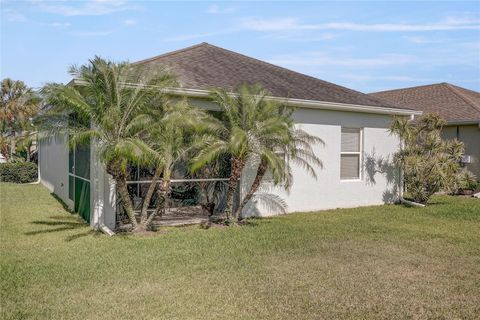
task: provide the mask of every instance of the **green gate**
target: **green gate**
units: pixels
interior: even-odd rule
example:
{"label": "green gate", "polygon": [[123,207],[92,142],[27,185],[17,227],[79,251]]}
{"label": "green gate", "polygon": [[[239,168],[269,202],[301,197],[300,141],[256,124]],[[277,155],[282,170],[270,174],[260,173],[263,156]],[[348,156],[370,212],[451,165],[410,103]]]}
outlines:
{"label": "green gate", "polygon": [[83,145],[69,151],[69,197],[74,203],[74,211],[78,213],[85,221],[90,222],[90,145]]}

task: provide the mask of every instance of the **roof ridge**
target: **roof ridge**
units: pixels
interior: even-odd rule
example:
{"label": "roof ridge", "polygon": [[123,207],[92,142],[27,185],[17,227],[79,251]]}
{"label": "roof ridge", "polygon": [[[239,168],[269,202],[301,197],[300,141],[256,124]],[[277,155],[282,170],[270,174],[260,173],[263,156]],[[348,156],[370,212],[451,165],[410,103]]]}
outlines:
{"label": "roof ridge", "polygon": [[449,83],[443,82],[441,82],[439,83],[428,84],[424,85],[416,86],[401,88],[394,89],[381,91],[373,92],[369,93],[369,95],[380,93],[384,93],[398,91],[415,89],[424,87],[437,86],[443,85]]}
{"label": "roof ridge", "polygon": [[463,94],[453,85],[448,83],[444,83],[445,86],[449,89],[457,96],[461,99],[463,100],[475,110],[480,112],[480,106],[479,106],[473,101],[468,97],[467,97]]}
{"label": "roof ridge", "polygon": [[180,49],[157,55],[153,57],[144,59],[132,63],[130,64],[135,65],[153,61],[159,58],[161,58],[174,55],[180,53],[194,49],[202,46],[209,45],[211,45],[206,42],[203,42],[198,44],[187,47]]}

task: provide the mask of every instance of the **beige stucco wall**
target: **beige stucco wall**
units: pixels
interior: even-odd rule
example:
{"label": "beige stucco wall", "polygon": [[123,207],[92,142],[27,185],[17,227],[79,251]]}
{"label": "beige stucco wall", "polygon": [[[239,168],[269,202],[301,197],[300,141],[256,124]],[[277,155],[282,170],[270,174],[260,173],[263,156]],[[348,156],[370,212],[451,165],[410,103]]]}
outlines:
{"label": "beige stucco wall", "polygon": [[466,168],[477,176],[477,179],[480,179],[480,129],[479,125],[462,125],[458,126],[448,126],[444,127],[443,132],[443,137],[447,139],[454,139],[456,138],[461,141],[465,143],[465,154],[471,156],[471,163],[466,164]]}
{"label": "beige stucco wall", "polygon": [[[303,108],[298,108],[293,115],[297,125],[311,134],[318,136],[325,142],[324,146],[315,146],[315,152],[322,161],[325,168],[316,170],[318,176],[316,180],[300,167],[292,165],[294,180],[293,185],[289,191],[274,186],[266,180],[257,195],[245,208],[243,214],[261,216],[275,215],[281,213],[274,199],[281,199],[287,204],[286,212],[310,211],[337,208],[342,208],[391,203],[398,199],[399,177],[399,171],[393,163],[393,155],[399,148],[399,138],[387,132],[392,120],[392,115],[349,112]],[[341,126],[363,128],[362,178],[357,181],[340,181],[340,162]],[[248,167],[244,170],[240,186],[242,195],[246,193],[254,178],[257,164],[255,159],[251,159]],[[219,109],[212,102],[196,99],[191,100],[192,104],[211,110]]]}
{"label": "beige stucco wall", "polygon": [[[392,159],[393,155],[399,148],[399,139],[388,132],[388,128],[392,119],[391,116],[374,114],[305,109],[297,109],[294,116],[298,126],[310,133],[319,137],[325,142],[325,146],[315,146],[316,155],[323,161],[324,169],[316,169],[318,177],[316,180],[300,167],[293,165],[294,184],[289,192],[282,189],[274,187],[268,182],[264,183],[259,196],[244,209],[244,215],[251,215],[265,216],[279,214],[278,207],[272,202],[273,196],[278,196],[287,203],[287,212],[320,210],[325,209],[354,207],[390,203],[398,199],[399,171],[393,163]],[[363,128],[363,150],[362,173],[361,179],[354,181],[340,181],[340,162],[341,126]],[[247,191],[255,175],[256,166],[253,160],[251,166],[245,170],[241,184],[243,194]]]}

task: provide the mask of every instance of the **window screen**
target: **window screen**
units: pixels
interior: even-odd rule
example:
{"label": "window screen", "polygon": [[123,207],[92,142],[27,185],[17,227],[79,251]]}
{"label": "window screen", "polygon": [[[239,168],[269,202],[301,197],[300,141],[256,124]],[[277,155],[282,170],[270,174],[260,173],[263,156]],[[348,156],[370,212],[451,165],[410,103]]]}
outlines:
{"label": "window screen", "polygon": [[341,137],[341,151],[344,152],[360,152],[360,129],[344,128],[342,128]]}
{"label": "window screen", "polygon": [[361,129],[357,128],[341,128],[341,156],[340,173],[340,177],[342,180],[355,179],[360,179],[361,145]]}

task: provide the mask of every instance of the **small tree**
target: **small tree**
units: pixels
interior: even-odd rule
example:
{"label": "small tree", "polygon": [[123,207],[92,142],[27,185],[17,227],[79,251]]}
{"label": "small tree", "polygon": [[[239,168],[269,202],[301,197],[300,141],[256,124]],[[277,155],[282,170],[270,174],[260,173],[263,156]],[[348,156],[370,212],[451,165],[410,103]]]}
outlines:
{"label": "small tree", "polygon": [[[135,231],[145,230],[151,220],[146,218],[146,212],[142,212],[140,222],[136,219],[132,200],[127,187],[128,165],[138,165],[151,166],[157,163],[157,154],[147,142],[148,129],[155,125],[166,112],[162,112],[170,104],[169,98],[164,89],[175,85],[176,81],[170,73],[160,70],[157,73],[143,70],[128,63],[117,63],[96,57],[87,65],[71,68],[70,73],[79,81],[79,85],[48,84],[42,90],[46,103],[52,108],[40,119],[45,129],[68,134],[70,147],[83,144],[94,139],[98,147],[98,156],[115,182],[124,209]],[[159,171],[155,177],[161,176]],[[147,209],[148,204],[142,208]]]}
{"label": "small tree", "polygon": [[423,204],[427,203],[431,196],[435,193],[441,190],[451,190],[458,186],[458,180],[462,171],[460,161],[464,153],[464,147],[463,143],[457,140],[443,140],[441,137],[441,131],[445,122],[442,118],[435,114],[429,114],[415,121],[410,121],[404,118],[395,118],[391,126],[390,131],[399,136],[402,145],[401,149],[395,156],[395,160],[402,168],[406,190],[413,200]]}
{"label": "small tree", "polygon": [[[216,126],[212,125],[212,134],[202,141],[203,146],[198,154],[194,159],[192,167],[193,171],[197,170],[221,156],[229,156],[231,165],[231,171],[228,183],[226,216],[227,220],[237,220],[241,218],[241,211],[257,190],[266,172],[270,171],[275,184],[283,183],[287,186],[291,180],[290,169],[286,160],[290,159],[302,166],[315,177],[315,172],[312,165],[321,165],[321,161],[314,154],[311,145],[322,141],[295,127],[289,113],[278,103],[268,98],[269,92],[261,87],[243,85],[233,94],[223,89],[212,90],[211,97],[214,102],[219,105],[222,112],[220,121]],[[258,157],[259,163],[253,184],[243,199],[240,199],[240,206],[233,212],[234,194],[237,188],[237,184],[248,161]]]}
{"label": "small tree", "polygon": [[[156,121],[149,127],[145,136],[145,141],[153,150],[155,173],[152,179],[152,183],[147,192],[143,205],[141,220],[147,228],[157,214],[165,212],[166,207],[171,191],[171,181],[175,166],[183,162],[187,162],[187,156],[191,155],[196,148],[195,142],[202,135],[205,130],[203,127],[210,123],[210,116],[201,109],[188,105],[185,100],[179,103],[164,106],[163,110],[154,110]],[[156,187],[157,182],[160,182],[157,191],[159,200],[155,212],[147,217],[147,209]]]}
{"label": "small tree", "polygon": [[238,219],[233,210],[234,195],[237,189],[237,184],[247,163],[248,158],[253,154],[265,135],[271,136],[282,133],[282,124],[276,121],[278,117],[278,110],[271,101],[265,99],[267,92],[258,86],[248,86],[244,85],[239,87],[235,95],[224,89],[216,89],[211,92],[211,98],[220,108],[222,112],[221,118],[216,129],[210,136],[206,136],[202,142],[203,146],[193,162],[192,171],[196,171],[224,154],[230,158],[231,170],[228,185],[225,215],[228,221]]}
{"label": "small tree", "polygon": [[272,179],[274,185],[280,185],[288,190],[291,186],[293,182],[293,177],[291,173],[291,163],[305,170],[315,179],[317,178],[315,167],[323,168],[323,163],[316,155],[312,146],[319,144],[324,144],[323,140],[301,129],[296,127],[292,118],[293,109],[287,110],[277,104],[276,107],[279,114],[277,121],[282,124],[276,134],[263,136],[253,155],[260,159],[253,182],[249,189],[241,201],[239,206],[236,211],[236,216],[241,217],[242,211],[245,206],[253,197],[258,190],[266,173],[270,172]]}
{"label": "small tree", "polygon": [[11,161],[18,151],[27,153],[25,157],[27,161],[31,161],[31,143],[35,138],[35,134],[30,132],[34,129],[31,118],[36,115],[39,109],[39,104],[40,100],[37,94],[22,81],[17,81],[7,78],[2,80],[0,87],[0,153],[4,156],[7,161]]}

